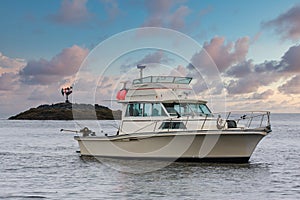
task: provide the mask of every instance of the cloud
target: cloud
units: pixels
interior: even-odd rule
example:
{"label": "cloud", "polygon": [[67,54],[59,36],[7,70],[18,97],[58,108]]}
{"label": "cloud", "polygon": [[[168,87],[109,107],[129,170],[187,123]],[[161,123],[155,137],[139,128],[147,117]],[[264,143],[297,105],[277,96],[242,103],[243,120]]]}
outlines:
{"label": "cloud", "polygon": [[[300,45],[296,45],[289,48],[282,57],[279,61],[272,60],[257,64],[253,64],[252,60],[245,61],[233,66],[230,66],[224,74],[229,80],[226,82],[227,88],[229,94],[245,94],[255,92],[262,86],[269,86],[270,84],[278,82],[293,77],[295,74],[300,72]],[[291,93],[292,95],[300,91],[296,88],[296,84],[299,79],[295,77],[290,81],[283,85],[277,89],[281,92],[287,94]]]}
{"label": "cloud", "polygon": [[267,90],[261,93],[254,93],[252,96],[253,99],[267,99],[274,94],[274,91],[270,89]]}
{"label": "cloud", "polygon": [[281,85],[278,89],[279,91],[285,94],[300,94],[300,75],[297,75],[295,76],[290,80],[285,83],[286,84]]}
{"label": "cloud", "polygon": [[50,15],[49,18],[53,21],[60,24],[71,24],[75,25],[76,24],[80,24],[89,20],[93,17],[92,16],[91,12],[90,14],[86,6],[87,0],[63,0],[61,4],[61,6],[59,10],[56,14]]}
{"label": "cloud", "polygon": [[262,23],[262,27],[265,28],[274,28],[275,32],[280,35],[281,35],[282,39],[287,39],[296,40],[300,39],[300,4],[297,4],[290,9],[284,13],[283,13],[276,18],[272,20]]}
{"label": "cloud", "polygon": [[[72,82],[73,76],[77,71],[81,63],[89,52],[89,50],[75,45],[64,49],[50,60],[43,59],[37,60],[32,60],[26,63],[24,59],[9,58],[1,53],[0,60],[1,65],[0,70],[0,115],[7,117],[22,110],[28,109],[28,107],[46,103],[53,103],[61,101],[65,101],[60,92],[60,89],[64,84]],[[12,70],[8,72],[4,70]]]}
{"label": "cloud", "polygon": [[236,78],[247,76],[250,72],[251,74],[251,68],[253,68],[254,64],[253,66],[252,60],[247,60],[249,61],[244,61],[236,65],[230,67],[226,72],[227,75],[233,77],[238,77]]}
{"label": "cloud", "polygon": [[113,0],[101,0],[102,5],[104,5],[104,8],[108,16],[108,21],[111,21],[117,18],[117,16],[118,16],[122,13],[121,9],[120,9],[117,1]]}
{"label": "cloud", "polygon": [[249,49],[249,37],[245,37],[238,39],[235,43],[231,42],[227,44],[225,44],[225,38],[223,37],[214,37],[209,43],[205,42],[203,46],[203,47],[211,57],[217,66],[220,72],[224,72],[228,67],[239,62],[244,61]]}
{"label": "cloud", "polygon": [[31,88],[31,90],[28,90],[28,93],[27,100],[34,102],[44,103],[48,104],[51,102],[56,102],[63,101],[65,97],[64,98],[61,94],[59,85],[54,85],[50,87],[44,86],[36,86]]}
{"label": "cloud", "polygon": [[160,0],[154,0],[150,1],[145,1],[145,6],[149,16],[148,17],[145,21],[142,26],[145,27],[166,27],[174,29],[179,30],[183,29],[186,26],[185,21],[185,17],[191,12],[189,8],[186,6],[180,5],[178,8],[178,3],[181,3],[181,1],[167,0],[162,1]]}
{"label": "cloud", "polygon": [[295,72],[299,73],[300,71],[300,45],[296,46],[294,46],[290,47],[288,51],[286,52],[282,58],[282,60],[280,64],[281,65],[280,68],[282,71],[291,72]]}
{"label": "cloud", "polygon": [[281,59],[282,60],[276,61],[267,61],[263,63],[255,65],[254,70],[255,68],[255,72],[259,72],[257,73],[268,71],[275,71],[279,73],[285,73],[289,74],[294,73],[299,73],[300,71],[300,56],[299,58],[300,52],[300,45],[297,45],[290,47],[284,54]]}
{"label": "cloud", "polygon": [[187,76],[188,72],[187,68],[181,65],[178,65],[175,69],[171,70],[171,71],[169,75],[170,76]]}
{"label": "cloud", "polygon": [[147,65],[147,69],[150,67],[160,66],[160,64],[168,64],[171,60],[172,59],[168,57],[164,51],[160,50],[158,50],[153,52],[145,54],[143,58],[137,61],[132,62],[132,61],[130,58],[129,61],[131,62],[125,63],[122,65],[121,64],[121,69],[122,71],[126,71],[134,66],[137,66],[138,64]]}
{"label": "cloud", "polygon": [[251,44],[253,44],[257,42],[260,38],[262,34],[262,32],[260,31],[256,33],[251,40]]}
{"label": "cloud", "polygon": [[184,28],[185,26],[185,20],[184,20],[186,16],[190,13],[190,9],[186,6],[180,6],[173,14],[169,16],[170,26],[170,28],[177,30],[180,30]]}
{"label": "cloud", "polygon": [[53,83],[61,80],[66,76],[70,76],[75,74],[78,70],[81,64],[89,52],[89,50],[75,45],[71,47],[63,49],[59,54],[53,57],[50,61],[43,59],[37,60],[33,60],[29,61],[25,67],[20,71],[21,81],[27,84],[38,84],[45,85]]}
{"label": "cloud", "polygon": [[267,86],[272,83],[277,82],[282,75],[277,70],[276,66],[271,65],[278,63],[272,61],[261,64],[255,64],[250,60],[248,60],[231,67],[223,75],[228,79],[225,84],[227,89],[228,93],[232,95],[238,94],[238,95],[242,94],[246,94],[250,93],[255,92],[262,86]]}
{"label": "cloud", "polygon": [[11,58],[4,55],[0,52],[0,74],[6,72],[14,72],[19,70],[26,65],[26,61],[24,59],[16,58]]}
{"label": "cloud", "polygon": [[229,94],[234,95],[239,94],[237,95],[244,94],[255,92],[262,86],[266,86],[273,82],[277,81],[277,80],[270,76],[265,76],[261,74],[252,73],[242,78],[240,78],[235,80],[231,80],[226,83],[226,88]]}
{"label": "cloud", "polygon": [[138,62],[142,64],[153,63],[168,63],[168,61],[167,57],[163,51],[156,51],[156,52],[145,55],[145,57]]}
{"label": "cloud", "polygon": [[161,0],[154,0],[152,1],[145,1],[145,6],[148,11],[149,16],[148,17],[145,21],[143,25],[143,26],[156,27],[163,27],[165,18],[166,18],[174,2],[171,0],[159,1]]}
{"label": "cloud", "polygon": [[[216,64],[218,68],[227,92],[231,97],[243,95],[244,94],[253,99],[264,99],[272,95],[276,89],[281,92],[287,94],[295,94],[300,91],[296,88],[297,78],[295,78],[278,88],[278,86],[283,80],[293,78],[295,74],[300,72],[300,45],[296,45],[289,48],[279,60],[272,60],[261,63],[253,63],[253,59],[246,60],[249,47],[249,38],[245,37],[241,38],[234,42],[225,43],[225,38],[221,37],[213,37],[210,42],[205,42],[203,47],[207,52]],[[194,54],[190,60],[190,64],[186,66],[188,76],[193,76],[199,72],[203,79],[198,79],[194,86],[199,91],[209,89],[211,94],[218,93],[222,87],[218,85],[209,88],[203,82],[205,80],[205,74],[212,75],[216,72],[211,68],[215,67],[211,64],[211,60],[201,51]],[[266,86],[275,88],[272,91],[268,90],[262,93],[258,93],[256,92]]]}
{"label": "cloud", "polygon": [[14,90],[18,87],[19,83],[18,82],[18,78],[17,74],[11,72],[9,73],[4,73],[0,75],[0,91],[10,91]]}
{"label": "cloud", "polygon": [[[193,77],[198,78],[192,88],[197,92],[209,91],[210,94],[222,94],[224,91],[224,85],[227,85],[232,92],[237,93],[241,93],[245,90],[239,90],[238,86],[239,82],[239,77],[243,77],[251,71],[250,66],[252,65],[252,61],[246,61],[246,57],[249,47],[249,38],[245,37],[241,38],[234,42],[225,43],[225,37],[214,37],[209,42],[205,42],[203,46],[203,50],[194,54],[190,60],[190,64],[186,67],[188,71],[187,75]],[[221,77],[223,75],[228,78],[229,78],[230,82],[224,83],[222,82]],[[249,87],[249,92],[252,91]],[[245,82],[241,84],[246,85]],[[237,79],[231,79],[235,77]]]}
{"label": "cloud", "polygon": [[279,70],[280,66],[280,61],[276,61],[272,60],[273,61],[266,61],[263,63],[258,64],[253,67],[254,68],[254,72],[258,73],[262,73],[268,71],[281,71]]}
{"label": "cloud", "polygon": [[18,73],[20,69],[21,69],[26,65],[26,61],[24,59],[16,58],[11,58],[4,55],[0,52],[0,91],[12,91],[18,88],[19,84],[19,77],[17,73]]}

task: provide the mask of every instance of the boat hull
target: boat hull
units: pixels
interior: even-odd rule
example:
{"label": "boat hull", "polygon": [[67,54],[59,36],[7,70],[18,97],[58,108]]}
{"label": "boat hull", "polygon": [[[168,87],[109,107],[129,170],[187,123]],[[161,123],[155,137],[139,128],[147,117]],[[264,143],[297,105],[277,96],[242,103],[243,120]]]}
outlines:
{"label": "boat hull", "polygon": [[88,156],[131,159],[146,159],[165,160],[191,162],[221,162],[244,163],[248,161],[260,140],[267,134],[266,132],[256,131],[243,132],[243,133],[233,131],[231,132],[225,132],[215,131],[217,132],[198,133],[171,133],[165,134],[161,133],[155,134],[146,134],[130,135],[107,137],[97,137],[93,136],[83,137],[75,136],[75,138],[79,144],[81,156]]}

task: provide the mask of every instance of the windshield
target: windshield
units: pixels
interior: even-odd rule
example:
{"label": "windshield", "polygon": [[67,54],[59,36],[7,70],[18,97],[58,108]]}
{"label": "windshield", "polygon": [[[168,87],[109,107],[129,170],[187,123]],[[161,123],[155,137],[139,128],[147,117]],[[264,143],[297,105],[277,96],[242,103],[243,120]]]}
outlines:
{"label": "windshield", "polygon": [[189,106],[192,111],[193,112],[198,115],[201,114],[207,114],[205,115],[211,114],[210,110],[208,108],[205,104],[189,104]]}
{"label": "windshield", "polygon": [[208,115],[212,115],[211,111],[209,109],[205,104],[195,103],[163,103],[163,104],[165,107],[170,116],[197,116]]}

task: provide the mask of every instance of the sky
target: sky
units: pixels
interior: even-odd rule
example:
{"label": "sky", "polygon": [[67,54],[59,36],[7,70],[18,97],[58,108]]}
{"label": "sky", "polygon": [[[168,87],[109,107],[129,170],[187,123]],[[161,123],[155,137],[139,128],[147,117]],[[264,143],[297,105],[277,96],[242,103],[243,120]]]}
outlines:
{"label": "sky", "polygon": [[[118,40],[134,29],[149,27],[165,28],[165,32],[174,30],[174,34],[183,34],[201,46],[213,61],[218,71],[219,81],[223,84],[222,89],[217,87],[205,88],[201,78],[197,80],[194,86],[199,96],[212,98],[225,97],[228,109],[239,110],[268,110],[272,112],[300,113],[300,1],[292,0],[281,1],[267,0],[262,1],[250,0],[241,1],[235,0],[222,1],[216,0],[201,0],[197,1],[179,0],[153,0],[149,1],[135,0],[42,0],[0,0],[0,25],[0,118],[5,118],[41,104],[50,104],[65,101],[60,92],[61,88],[74,85],[74,96],[85,93],[81,90],[76,90],[76,82],[78,87],[93,88],[97,93],[94,102],[100,104],[106,104],[100,99],[111,98],[122,82],[138,77],[137,64],[141,63],[149,65],[149,69],[145,71],[145,75],[158,75],[153,73],[158,71],[158,67],[152,63],[159,64],[159,73],[166,75],[174,74],[178,75],[194,75],[192,65],[200,62],[200,52],[191,52],[190,57],[185,59],[164,49],[146,48],[133,37],[127,40]],[[92,63],[92,59],[104,60],[110,58],[108,67],[99,62],[97,67],[98,71],[87,71],[83,68]],[[149,36],[155,38],[154,33],[150,32],[142,41],[148,43]],[[119,50],[127,48],[127,53],[116,55]],[[77,103],[89,103],[83,99],[77,98]],[[189,47],[182,47],[180,51],[189,51]],[[103,49],[106,41],[111,48]],[[134,44],[140,44],[144,49],[136,48]],[[137,49],[128,49],[129,46]]]}

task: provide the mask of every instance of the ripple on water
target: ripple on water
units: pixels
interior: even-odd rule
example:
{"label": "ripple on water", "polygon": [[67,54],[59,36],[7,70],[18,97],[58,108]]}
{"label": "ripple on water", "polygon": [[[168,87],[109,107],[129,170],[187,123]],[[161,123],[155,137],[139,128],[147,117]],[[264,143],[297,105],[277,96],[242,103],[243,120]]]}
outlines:
{"label": "ripple on water", "polygon": [[[77,155],[78,146],[72,135],[62,134],[58,131],[62,128],[74,129],[74,122],[38,121],[10,121],[4,120],[0,121],[0,199],[7,199],[97,199],[208,199],[281,199],[300,199],[300,172],[299,167],[300,153],[300,130],[299,126],[300,116],[293,122],[296,116],[289,117],[277,115],[272,118],[273,132],[262,140],[255,151],[248,164],[179,163],[173,163],[157,170],[138,174],[115,170],[130,169],[135,169],[140,172],[146,169],[150,169],[164,163],[152,161],[105,160],[89,159]],[[107,128],[109,121],[103,122]]]}

